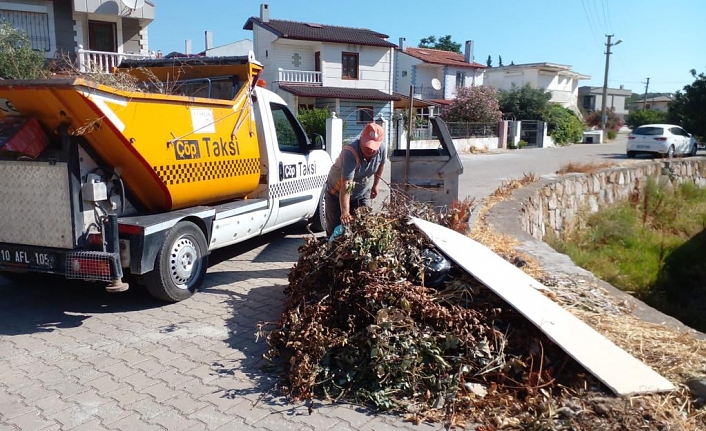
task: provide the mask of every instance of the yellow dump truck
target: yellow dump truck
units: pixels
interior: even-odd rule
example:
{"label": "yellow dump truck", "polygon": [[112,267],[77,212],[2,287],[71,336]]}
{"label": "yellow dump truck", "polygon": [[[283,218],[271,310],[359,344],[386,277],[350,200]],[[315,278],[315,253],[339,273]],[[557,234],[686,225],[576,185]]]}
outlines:
{"label": "yellow dump truck", "polygon": [[313,144],[282,99],[258,84],[262,66],[250,55],[241,57],[161,59],[124,62],[112,78],[114,82],[127,82],[129,86],[107,85],[77,77],[30,81],[0,81],[0,274],[12,279],[31,273],[57,273],[71,279],[103,281],[109,291],[127,290],[126,275],[136,276],[156,298],[175,302],[190,297],[202,282],[209,252],[309,218],[319,228],[324,222],[322,192],[332,160],[320,141]]}

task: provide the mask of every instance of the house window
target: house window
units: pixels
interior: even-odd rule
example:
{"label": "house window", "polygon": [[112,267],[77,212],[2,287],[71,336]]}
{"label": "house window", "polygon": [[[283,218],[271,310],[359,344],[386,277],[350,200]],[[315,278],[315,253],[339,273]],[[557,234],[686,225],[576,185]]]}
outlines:
{"label": "house window", "polygon": [[321,70],[321,55],[320,51],[316,51],[314,60],[315,62],[315,70],[316,72],[320,72]]}
{"label": "house window", "polygon": [[33,50],[48,52],[51,50],[51,41],[49,19],[49,13],[16,10],[0,9],[0,21],[7,21],[15,28],[25,33],[29,39]]}
{"label": "house window", "polygon": [[374,111],[372,106],[358,106],[357,109],[358,114],[357,119],[357,123],[362,124],[366,124],[374,121]]}
{"label": "house window", "polygon": [[465,86],[465,76],[466,78],[465,72],[457,72],[456,75],[456,86],[457,88],[461,88]]}
{"label": "house window", "polygon": [[95,21],[89,21],[88,25],[89,33],[89,49],[94,51],[109,52],[117,52],[116,35],[116,24],[111,22]]}
{"label": "house window", "polygon": [[358,79],[359,73],[358,74],[359,64],[359,53],[342,52],[342,79]]}
{"label": "house window", "polygon": [[588,96],[583,96],[583,106],[584,110],[589,111],[595,110],[594,109],[594,96],[586,95]]}

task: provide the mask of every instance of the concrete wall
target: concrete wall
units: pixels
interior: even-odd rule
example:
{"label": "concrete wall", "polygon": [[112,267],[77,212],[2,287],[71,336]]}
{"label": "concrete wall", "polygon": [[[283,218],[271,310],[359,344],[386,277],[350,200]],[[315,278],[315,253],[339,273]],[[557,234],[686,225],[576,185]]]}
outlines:
{"label": "concrete wall", "polygon": [[555,180],[547,180],[519,204],[519,214],[522,230],[542,241],[549,230],[561,238],[563,232],[572,227],[580,213],[587,211],[593,214],[608,205],[625,200],[636,191],[641,191],[649,177],[677,184],[685,182],[692,182],[700,187],[706,187],[706,158],[691,158],[666,161],[652,161],[607,169],[588,174],[571,174]]}
{"label": "concrete wall", "polygon": [[[480,150],[487,149],[498,149],[499,141],[498,137],[494,137],[490,138],[477,138],[457,139],[453,139],[454,145],[458,153],[459,152],[470,152],[472,148]],[[432,149],[439,148],[440,144],[438,140],[412,140],[410,143],[410,149]],[[399,149],[406,149],[406,134],[403,134],[403,138]]]}

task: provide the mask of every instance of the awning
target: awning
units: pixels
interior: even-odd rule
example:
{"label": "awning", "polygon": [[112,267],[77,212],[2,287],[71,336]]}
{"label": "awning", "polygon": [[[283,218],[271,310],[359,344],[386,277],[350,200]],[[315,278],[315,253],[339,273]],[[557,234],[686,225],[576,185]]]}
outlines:
{"label": "awning", "polygon": [[396,101],[400,100],[398,96],[385,93],[378,90],[321,86],[299,85],[284,85],[280,84],[279,88],[294,95],[302,97],[343,99],[358,100]]}
{"label": "awning", "polygon": [[[415,98],[413,100],[413,107],[417,108],[438,107],[443,105],[435,101],[430,100],[426,100]],[[399,98],[399,102],[395,104],[396,108],[402,108],[409,107],[409,96],[398,93],[393,93],[393,95]]]}

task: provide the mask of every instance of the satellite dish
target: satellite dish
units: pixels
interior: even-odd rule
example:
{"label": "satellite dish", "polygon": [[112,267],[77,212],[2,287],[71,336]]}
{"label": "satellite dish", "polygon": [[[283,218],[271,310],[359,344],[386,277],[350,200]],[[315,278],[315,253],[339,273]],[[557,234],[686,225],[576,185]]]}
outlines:
{"label": "satellite dish", "polygon": [[434,90],[440,90],[442,87],[440,80],[436,78],[433,78],[431,81],[431,85]]}
{"label": "satellite dish", "polygon": [[145,0],[119,0],[129,9],[134,10],[142,8],[145,4]]}

